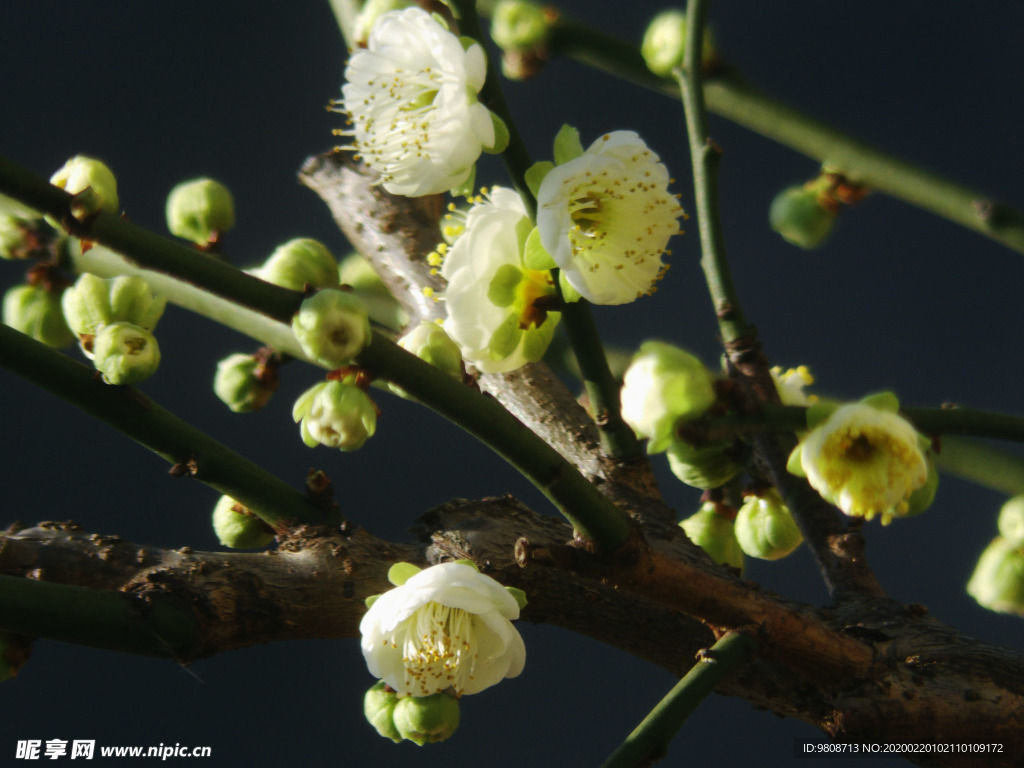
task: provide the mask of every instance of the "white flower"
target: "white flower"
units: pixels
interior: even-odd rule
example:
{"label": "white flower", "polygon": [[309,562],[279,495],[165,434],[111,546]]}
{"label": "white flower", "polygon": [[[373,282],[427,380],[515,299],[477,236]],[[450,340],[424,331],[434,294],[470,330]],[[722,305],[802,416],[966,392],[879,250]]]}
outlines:
{"label": "white flower", "polygon": [[521,637],[509,620],[519,618],[519,603],[502,585],[469,565],[449,561],[417,572],[402,584],[378,597],[361,620],[362,650],[370,672],[400,693],[426,696],[452,688],[457,695],[477,693],[509,677],[519,676],[525,664],[525,647]]}
{"label": "white flower", "polygon": [[467,181],[482,150],[495,147],[496,132],[490,111],[476,100],[486,76],[486,59],[482,47],[475,43],[464,49],[461,41],[424,10],[414,7],[382,14],[374,23],[366,48],[354,51],[346,68],[342,105],[354,129],[344,132],[354,138],[355,149],[370,167],[381,173],[383,187],[392,194],[415,197],[448,191]]}
{"label": "white flower", "polygon": [[483,372],[506,372],[540,359],[549,345],[560,315],[544,309],[544,300],[555,295],[555,290],[549,272],[528,269],[523,262],[525,241],[532,227],[521,198],[511,189],[494,187],[486,200],[478,198],[466,217],[465,228],[445,256],[442,273],[449,283],[445,295],[447,317],[443,326],[448,335],[461,347],[463,357]]}
{"label": "white flower", "polygon": [[879,514],[885,526],[893,517],[907,514],[912,493],[926,484],[928,469],[919,434],[909,422],[895,413],[863,403],[843,405],[833,412],[826,421],[810,431],[796,448],[790,460],[789,469],[806,476],[811,486],[824,498],[848,515],[861,516],[868,520]]}
{"label": "white flower", "polygon": [[661,258],[670,237],[678,233],[677,219],[684,214],[676,199],[668,190],[668,171],[658,158],[634,132],[617,131],[602,136],[580,156],[553,168],[544,178],[539,188],[537,222],[541,243],[560,268],[571,286],[589,301],[599,304],[626,304],[651,291],[663,268]]}

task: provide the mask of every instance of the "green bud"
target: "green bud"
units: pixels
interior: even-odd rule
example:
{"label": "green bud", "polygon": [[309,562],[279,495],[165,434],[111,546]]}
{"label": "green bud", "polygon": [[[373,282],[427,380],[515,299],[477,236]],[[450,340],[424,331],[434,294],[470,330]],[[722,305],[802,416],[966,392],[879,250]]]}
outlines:
{"label": "green bud", "polygon": [[[657,14],[648,25],[641,46],[641,53],[649,69],[658,76],[667,77],[671,75],[673,70],[683,66],[686,50],[687,11],[676,9],[669,9]],[[717,57],[710,29],[706,28],[703,34],[701,63],[705,67]]]}
{"label": "green bud", "polygon": [[297,238],[279,246],[262,266],[252,272],[265,281],[293,290],[302,291],[309,286],[315,288],[337,288],[339,284],[338,265],[334,257],[326,247],[317,240],[306,238]]}
{"label": "green bud", "polygon": [[382,14],[395,10],[400,10],[415,5],[411,0],[366,0],[356,18],[353,33],[353,44],[365,46],[374,23]]}
{"label": "green bud", "polygon": [[401,742],[403,738],[395,726],[393,719],[395,707],[398,702],[398,694],[387,686],[384,681],[380,681],[368,689],[364,697],[364,715],[368,721],[380,735],[397,743]]}
{"label": "green bud", "polygon": [[[420,325],[400,338],[398,344],[403,348],[457,380],[461,380],[463,372],[461,350],[440,325],[430,321],[423,321]],[[402,397],[409,397],[405,390],[393,384],[388,384],[391,391]]]}
{"label": "green bud", "polygon": [[293,420],[300,423],[300,433],[305,444],[311,448],[319,444],[345,451],[358,450],[375,432],[377,415],[376,406],[366,393],[347,379],[343,381],[335,380],[320,383],[303,393],[296,401],[293,408]]}
{"label": "green bud", "polygon": [[210,178],[201,178],[177,184],[169,194],[166,205],[166,218],[169,232],[200,246],[205,246],[219,239],[219,235],[232,229],[235,223],[234,201],[230,191],[220,183]]}
{"label": "green bud", "polygon": [[61,298],[42,286],[28,285],[13,286],[5,293],[3,301],[3,323],[53,348],[63,348],[75,343],[75,336],[68,327],[61,308]]}
{"label": "green bud", "polygon": [[372,336],[367,312],[357,298],[346,292],[334,289],[324,289],[304,301],[292,320],[292,329],[305,354],[312,359],[325,365],[337,368],[346,365],[370,343]]}
{"label": "green bud", "polygon": [[155,338],[151,332],[139,326],[126,322],[117,322],[100,327],[93,341],[93,363],[95,368],[103,374],[103,380],[112,385],[124,385],[133,384],[145,380],[155,373],[160,363],[160,350]]}
{"label": "green bud", "polygon": [[996,612],[1024,616],[1024,550],[1000,537],[996,537],[983,552],[967,585],[966,591],[983,607]]}
{"label": "green bud", "polygon": [[713,503],[707,502],[702,505],[698,512],[679,523],[689,539],[707,553],[715,562],[733,567],[742,571],[744,564],[744,554],[735,536],[733,522],[718,514]]}
{"label": "green bud", "polygon": [[276,362],[264,354],[253,355],[241,353],[235,353],[219,361],[213,384],[215,394],[235,413],[245,413],[258,411],[266,405],[279,383],[276,370]]}
{"label": "green bud", "polygon": [[1018,495],[1005,502],[1001,508],[998,518],[998,527],[1000,535],[1011,545],[1019,548],[1024,546],[1024,495]]}
{"label": "green bud", "polygon": [[50,179],[50,183],[77,197],[72,206],[72,214],[81,221],[101,210],[105,210],[117,213],[119,208],[116,179],[111,171],[103,162],[87,156],[79,155],[68,160]]}
{"label": "green bud", "polygon": [[437,693],[426,697],[406,696],[399,699],[393,710],[393,718],[394,726],[402,737],[419,745],[443,741],[450,737],[458,727],[460,716],[458,699],[446,693]]}
{"label": "green bud", "polygon": [[837,218],[837,209],[822,207],[818,191],[802,186],[792,186],[780,192],[771,203],[769,214],[769,221],[771,228],[782,236],[785,240],[806,250],[810,250],[822,245],[831,233]]}
{"label": "green bud", "polygon": [[90,273],[83,273],[72,287],[66,290],[62,299],[64,314],[71,329],[78,335],[95,335],[102,326],[117,322],[131,323],[150,331],[154,330],[166,306],[166,298],[155,297],[145,280],[136,276],[123,276],[107,279],[100,278]]}
{"label": "green bud", "polygon": [[672,345],[656,341],[648,341],[643,343],[624,374],[621,393],[622,417],[640,438],[651,438],[646,451],[651,454],[666,450],[673,438],[676,425],[702,416],[716,400],[713,377],[701,361],[689,353]]}
{"label": "green bud", "polygon": [[716,443],[697,448],[680,440],[674,440],[669,445],[666,453],[671,471],[682,482],[693,487],[704,489],[716,488],[725,484],[743,470],[745,464],[739,459],[736,447],[732,442]]}
{"label": "green bud", "polygon": [[527,51],[542,48],[547,41],[549,26],[547,16],[541,6],[527,0],[500,0],[493,10],[490,30],[492,39],[502,50]]}
{"label": "green bud", "polygon": [[737,541],[745,554],[759,559],[776,560],[786,556],[796,549],[804,539],[792,515],[784,503],[777,490],[770,488],[759,495],[746,496],[734,522],[734,530]]}
{"label": "green bud", "polygon": [[25,218],[11,214],[0,215],[0,258],[7,260],[23,260],[45,256],[48,239],[48,232],[53,232],[39,219]]}
{"label": "green bud", "polygon": [[33,648],[34,638],[19,634],[8,632],[0,632],[0,682],[15,677],[20,670],[28,660]]}
{"label": "green bud", "polygon": [[235,549],[261,549],[273,542],[275,535],[272,529],[264,522],[231,497],[222,495],[213,509],[212,520],[214,531],[223,546]]}

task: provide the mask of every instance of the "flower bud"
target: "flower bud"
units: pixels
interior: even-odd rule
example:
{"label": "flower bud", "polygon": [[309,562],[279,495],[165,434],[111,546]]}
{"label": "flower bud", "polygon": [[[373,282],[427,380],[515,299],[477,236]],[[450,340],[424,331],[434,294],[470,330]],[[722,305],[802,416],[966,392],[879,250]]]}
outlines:
{"label": "flower bud", "polygon": [[785,240],[806,250],[810,250],[822,245],[831,233],[837,218],[838,210],[833,206],[824,207],[817,190],[803,186],[792,186],[779,193],[772,202],[769,211],[769,221],[771,228],[782,236]]}
{"label": "flower bud", "polygon": [[[460,348],[448,335],[442,326],[430,321],[423,321],[422,323],[399,339],[398,343],[401,347],[456,379],[461,381],[463,368]],[[393,384],[389,384],[390,390],[402,397],[409,397],[405,390]]]}
{"label": "flower bud", "polygon": [[744,467],[740,450],[731,442],[715,443],[697,448],[681,440],[675,440],[670,443],[666,453],[671,471],[682,483],[705,490],[722,486],[742,471]]}
{"label": "flower bud", "polygon": [[368,721],[380,735],[397,743],[401,742],[403,737],[395,726],[393,719],[395,707],[398,702],[398,695],[394,690],[389,688],[384,681],[379,681],[368,689],[364,697],[364,715]]}
{"label": "flower bud", "polygon": [[998,527],[1000,535],[1011,545],[1019,548],[1024,546],[1024,495],[1018,495],[1005,502],[1001,508],[998,518]]}
{"label": "flower bud", "polygon": [[311,448],[319,444],[345,451],[357,450],[375,433],[377,414],[375,405],[366,393],[349,381],[330,380],[314,386],[297,399],[293,408],[293,420],[300,423],[300,433],[305,444]]}
{"label": "flower bud", "polygon": [[982,607],[997,612],[1024,616],[1024,551],[1018,546],[1000,537],[996,537],[983,552],[967,585],[966,590]]}
{"label": "flower bud", "polygon": [[166,218],[169,232],[200,246],[206,246],[218,240],[219,235],[232,229],[235,223],[234,201],[230,191],[220,183],[210,178],[201,178],[177,184],[169,194],[166,205]]}
{"label": "flower bud", "polygon": [[324,289],[304,301],[292,320],[292,329],[305,354],[312,359],[325,365],[339,367],[346,365],[370,343],[372,337],[367,312],[358,299],[346,292],[334,289]]}
{"label": "flower bud", "polygon": [[490,31],[492,39],[502,50],[525,51],[541,48],[545,45],[548,34],[548,19],[542,7],[527,0],[500,0],[493,10]]}
{"label": "flower bud", "polygon": [[306,238],[297,238],[279,246],[262,266],[252,272],[265,281],[293,290],[302,291],[308,287],[319,288],[337,288],[339,284],[338,265],[334,257],[326,247],[317,240]]}
{"label": "flower bud", "polygon": [[672,441],[675,427],[680,422],[694,419],[702,415],[714,402],[716,397],[711,374],[696,357],[672,345],[655,340],[643,343],[625,373],[621,393],[622,417],[640,438],[651,438],[646,451],[651,454],[664,451]]}
{"label": "flower bud", "polygon": [[61,298],[42,286],[28,285],[13,286],[5,293],[3,301],[3,323],[53,348],[64,348],[74,343],[76,337],[68,327],[61,308]]}
{"label": "flower bud", "polygon": [[[687,15],[685,10],[670,9],[661,12],[654,17],[647,27],[641,46],[641,54],[650,70],[661,77],[669,77],[674,69],[683,66],[686,51]],[[702,63],[705,67],[717,57],[710,29],[705,27],[702,40]]]}
{"label": "flower bud", "polygon": [[213,384],[215,394],[235,413],[247,413],[257,411],[264,407],[279,384],[276,368],[277,364],[272,357],[265,354],[252,355],[241,353],[235,353],[219,361]]}
{"label": "flower bud", "polygon": [[46,230],[53,232],[39,219],[32,219],[10,214],[0,214],[0,258],[7,260],[24,260],[47,255],[45,244],[48,240]]}
{"label": "flower bud", "polygon": [[796,549],[804,538],[795,521],[778,492],[773,488],[769,488],[759,494],[747,496],[737,514],[734,524],[734,530],[737,541],[745,554],[759,559],[776,560],[786,556]]}
{"label": "flower bud", "polygon": [[689,539],[704,550],[715,562],[733,567],[742,571],[744,564],[744,554],[735,536],[733,522],[720,515],[716,510],[715,504],[706,501],[697,512],[679,523]]}
{"label": "flower bud", "polygon": [[402,737],[419,745],[443,741],[450,737],[458,727],[460,716],[458,699],[446,693],[437,693],[425,697],[407,696],[398,699],[393,711],[393,724]]}
{"label": "flower bud", "polygon": [[116,180],[110,169],[101,161],[82,155],[78,155],[68,160],[50,179],[50,183],[77,197],[72,204],[72,213],[79,222],[103,209],[116,213],[120,210]]}
{"label": "flower bud", "polygon": [[131,323],[150,331],[154,330],[166,306],[166,298],[154,296],[148,284],[144,279],[134,276],[121,276],[105,280],[90,273],[83,273],[74,285],[65,291],[62,300],[64,314],[71,329],[78,335],[95,335],[102,326],[117,322]]}
{"label": "flower bud", "polygon": [[261,549],[269,545],[276,538],[273,530],[263,521],[230,496],[222,495],[215,506],[212,515],[212,522],[215,533],[223,546],[235,549]]}
{"label": "flower bud", "polygon": [[154,374],[160,363],[160,350],[155,338],[151,332],[139,326],[126,322],[117,322],[100,327],[93,341],[93,363],[95,368],[103,374],[103,380],[112,385],[127,385],[142,381]]}

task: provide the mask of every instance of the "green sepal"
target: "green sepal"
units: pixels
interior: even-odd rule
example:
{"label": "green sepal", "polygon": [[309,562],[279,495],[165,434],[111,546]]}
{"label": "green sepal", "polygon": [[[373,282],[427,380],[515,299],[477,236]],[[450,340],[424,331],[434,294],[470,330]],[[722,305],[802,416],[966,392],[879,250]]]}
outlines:
{"label": "green sepal", "polygon": [[[436,12],[432,12],[431,17],[447,31],[450,31],[450,27],[447,20],[440,14]],[[454,18],[459,18],[457,10],[448,0],[439,0],[450,9]],[[460,37],[460,43],[462,39],[464,39]],[[470,38],[463,38],[466,39],[472,39]]]}
{"label": "green sepal", "polygon": [[389,570],[387,576],[388,581],[397,587],[403,585],[413,576],[422,571],[419,567],[407,562],[399,562],[392,565]]}
{"label": "green sepal", "polygon": [[807,429],[813,429],[828,420],[831,416],[841,405],[834,402],[819,402],[811,405],[807,408],[806,415]]}
{"label": "green sepal", "polygon": [[506,591],[515,599],[521,611],[527,606],[528,602],[525,592],[523,590],[513,587],[505,586]]}
{"label": "green sepal", "polygon": [[789,473],[801,477],[807,477],[801,462],[802,452],[802,443],[797,445],[791,453],[788,459],[786,468]]}
{"label": "green sepal", "polygon": [[460,36],[459,40],[465,52],[474,45],[478,44],[475,39],[467,36]]}
{"label": "green sepal", "polygon": [[516,289],[522,281],[523,273],[519,268],[511,264],[504,264],[498,268],[488,287],[487,296],[488,300],[494,305],[502,308],[512,306],[516,300]]}
{"label": "green sepal", "polygon": [[530,233],[526,240],[523,257],[523,263],[528,269],[540,271],[545,271],[553,269],[557,266],[553,259],[541,243],[539,231],[535,226]]}
{"label": "green sepal", "polygon": [[452,562],[456,562],[455,563],[468,566],[479,572],[479,568],[477,564],[473,561],[469,559],[458,559]]}
{"label": "green sepal", "polygon": [[523,332],[519,325],[519,321],[517,312],[511,312],[495,331],[488,345],[488,351],[493,360],[502,360],[510,356],[519,345]]}
{"label": "green sepal", "polygon": [[524,178],[532,194],[536,197],[538,196],[540,187],[544,179],[547,175],[554,167],[554,163],[547,161],[540,161],[533,164],[524,174]]}
{"label": "green sepal", "polygon": [[860,402],[881,411],[888,412],[895,414],[899,412],[899,402],[894,393],[885,390],[884,392],[874,393],[862,398]]}
{"label": "green sepal", "polygon": [[508,128],[504,121],[497,115],[493,112],[490,112],[495,136],[493,145],[489,147],[483,147],[483,151],[489,154],[499,154],[505,151],[508,146],[510,138],[510,133]]}
{"label": "green sepal", "polygon": [[542,359],[552,341],[556,325],[561,316],[557,313],[548,313],[547,321],[539,327],[529,329],[524,331],[523,348],[523,355],[528,362],[536,362]]}
{"label": "green sepal", "polygon": [[581,294],[569,283],[565,273],[560,271],[559,274],[559,284],[564,302],[568,303],[577,302],[583,298]]}
{"label": "green sepal", "polygon": [[376,595],[372,595],[365,598],[364,603],[367,609],[371,608],[374,603],[383,595],[377,593]]}
{"label": "green sepal", "polygon": [[555,165],[561,165],[582,156],[584,152],[577,129],[564,123],[556,135],[553,148]]}
{"label": "green sepal", "polygon": [[931,506],[936,495],[939,481],[939,475],[932,457],[926,453],[925,457],[927,466],[927,479],[923,486],[912,492],[908,500],[908,508],[904,516],[914,516],[923,512]]}
{"label": "green sepal", "polygon": [[457,187],[450,190],[450,194],[454,197],[470,197],[473,193],[475,187],[476,167],[474,163],[469,174],[464,182]]}
{"label": "green sepal", "polygon": [[293,406],[292,413],[293,421],[298,422],[304,418],[308,413],[317,394],[326,386],[326,382],[322,382],[303,392],[296,400]]}
{"label": "green sepal", "polygon": [[319,441],[311,435],[307,427],[305,419],[303,419],[300,424],[300,435],[303,442],[308,448],[314,448],[319,445]]}

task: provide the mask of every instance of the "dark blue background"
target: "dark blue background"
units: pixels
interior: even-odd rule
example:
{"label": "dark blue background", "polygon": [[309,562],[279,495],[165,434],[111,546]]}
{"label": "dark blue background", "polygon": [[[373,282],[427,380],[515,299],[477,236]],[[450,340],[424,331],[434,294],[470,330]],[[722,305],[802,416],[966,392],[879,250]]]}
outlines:
{"label": "dark blue background", "polygon": [[[255,264],[292,236],[316,236],[341,255],[347,248],[321,202],[294,179],[303,158],[328,148],[340,119],[323,111],[340,86],[345,52],[326,2],[157,1],[36,2],[7,5],[0,30],[0,152],[45,175],[79,152],[103,157],[118,175],[123,208],[135,222],[162,232],[164,196],[181,179],[210,174],[232,187],[240,218],[226,245],[236,264]],[[529,662],[521,678],[464,700],[462,730],[450,742],[422,748],[383,741],[361,720],[361,693],[371,682],[354,639],[250,648],[185,667],[42,641],[19,678],[0,686],[0,762],[8,764],[19,738],[95,739],[101,744],[213,745],[212,765],[362,766],[402,759],[412,765],[598,765],[674,681],[667,673],[552,627],[525,625]],[[712,119],[712,134],[724,149],[721,214],[741,296],[774,363],[811,365],[822,391],[852,398],[889,386],[909,405],[937,405],[945,400],[1020,414],[1022,256],[899,202],[876,195],[847,215],[827,248],[808,254],[782,242],[766,225],[767,204],[780,188],[814,175],[816,163],[722,120]],[[1024,9],[1019,4],[867,0],[856,3],[717,1],[711,9],[720,49],[764,90],[850,133],[1016,206],[1024,208],[1021,75],[1024,70]],[[314,370],[290,370],[276,400],[261,414],[237,417],[214,400],[209,383],[217,359],[255,344],[172,307],[159,328],[164,361],[160,375],[143,385],[143,391],[296,485],[314,464],[331,474],[347,515],[379,534],[399,538],[416,515],[450,498],[515,493],[541,511],[546,504],[507,467],[433,415],[394,398],[383,399],[379,432],[358,454],[303,447],[288,412],[295,395],[318,379]],[[2,522],[75,519],[88,530],[170,547],[214,548],[208,517],[217,495],[199,484],[170,479],[160,459],[3,371]],[[1024,641],[1020,620],[985,613],[962,592],[975,558],[994,533],[999,495],[945,478],[935,507],[920,519],[867,527],[870,560],[884,585],[896,598],[928,604],[937,616],[986,639],[1018,646]],[[543,158],[563,121],[579,126],[585,144],[609,129],[636,129],[676,175],[684,206],[693,210],[680,105],[569,62],[555,60],[538,80],[506,89],[532,153]],[[671,339],[713,361],[718,357],[712,316],[700,274],[695,222],[673,247],[672,269],[654,298],[596,313],[608,341],[630,349],[651,335]],[[792,739],[817,733],[734,700],[714,697],[690,720],[664,764],[792,765]],[[748,575],[779,592],[820,604],[825,596],[809,556],[802,551],[780,564],[751,563]],[[660,4],[571,1],[564,7],[625,38],[637,41]],[[664,492],[682,516],[694,509],[698,495],[674,480],[658,459]],[[0,283],[19,281],[19,266],[0,263]],[[480,184],[504,180],[493,164],[478,175]]]}

